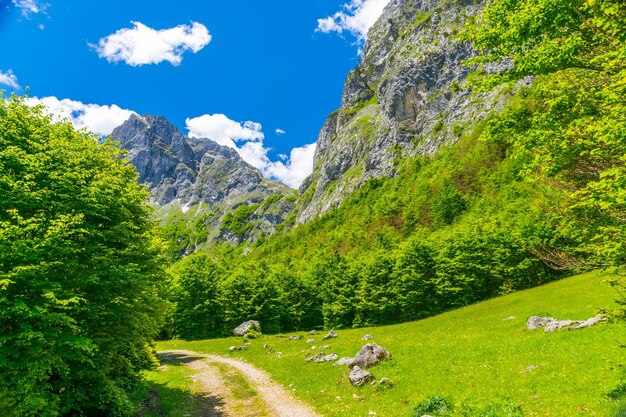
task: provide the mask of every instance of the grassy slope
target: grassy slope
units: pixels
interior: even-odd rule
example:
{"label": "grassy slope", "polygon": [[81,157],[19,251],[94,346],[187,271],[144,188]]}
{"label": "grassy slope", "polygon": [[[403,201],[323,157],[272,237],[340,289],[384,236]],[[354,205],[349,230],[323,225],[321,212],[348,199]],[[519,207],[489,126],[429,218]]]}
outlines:
{"label": "grassy slope", "polygon": [[[549,334],[525,331],[525,319],[534,314],[549,314],[561,319],[584,319],[594,315],[597,308],[612,306],[615,294],[609,287],[599,284],[602,278],[594,274],[585,274],[533,289],[502,297],[420,321],[384,327],[340,331],[340,338],[327,342],[339,356],[353,356],[362,345],[361,336],[371,333],[377,342],[392,352],[394,360],[369,369],[378,378],[385,376],[393,379],[397,384],[390,390],[378,390],[373,387],[353,388],[347,381],[345,368],[324,364],[304,363],[304,354],[311,349],[304,341],[294,341],[268,336],[253,341],[250,349],[235,355],[271,373],[276,380],[286,386],[293,384],[294,393],[316,407],[325,416],[364,416],[374,410],[378,416],[409,416],[415,404],[435,394],[450,397],[456,402],[473,401],[483,404],[510,400],[522,406],[525,414],[531,416],[623,415],[625,402],[605,399],[603,395],[616,387],[620,377],[619,368],[625,365],[624,349],[618,346],[625,342],[626,325],[621,322],[578,331]],[[171,341],[158,343],[159,350],[180,348],[227,355],[229,346],[242,343],[241,339],[231,338],[196,342]],[[282,353],[282,358],[268,354],[261,348],[264,343]],[[539,367],[531,371],[526,370],[531,365]],[[516,320],[502,320],[514,315]],[[318,334],[315,345],[320,345]]]}

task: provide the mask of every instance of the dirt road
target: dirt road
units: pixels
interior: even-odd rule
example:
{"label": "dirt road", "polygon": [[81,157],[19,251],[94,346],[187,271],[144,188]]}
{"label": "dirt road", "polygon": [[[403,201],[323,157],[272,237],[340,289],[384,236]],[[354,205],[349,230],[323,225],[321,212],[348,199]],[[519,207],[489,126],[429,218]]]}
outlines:
{"label": "dirt road", "polygon": [[205,400],[196,417],[321,417],[314,410],[297,399],[282,386],[272,380],[268,374],[249,364],[230,358],[181,350],[160,352],[180,361],[193,370],[198,392]]}

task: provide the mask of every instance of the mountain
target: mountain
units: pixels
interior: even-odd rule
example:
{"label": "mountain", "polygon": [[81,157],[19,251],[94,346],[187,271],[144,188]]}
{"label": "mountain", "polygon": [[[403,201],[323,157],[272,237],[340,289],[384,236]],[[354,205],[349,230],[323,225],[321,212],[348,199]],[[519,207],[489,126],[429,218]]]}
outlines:
{"label": "mountain", "polygon": [[484,8],[484,2],[469,0],[392,0],[369,33],[360,64],[348,75],[343,94],[341,108],[328,118],[320,132],[317,144],[313,174],[300,187],[300,208],[297,215],[298,223],[304,223],[336,207],[369,179],[395,175],[398,160],[419,154],[433,155],[444,144],[454,143],[488,113],[502,104],[507,92],[475,94],[468,85],[474,69],[464,65],[463,61],[475,55],[472,46],[457,39],[467,20]]}
{"label": "mountain", "polygon": [[[112,132],[112,139],[119,142],[122,148],[127,150],[129,159],[139,172],[139,181],[147,185],[151,194],[151,200],[159,209],[159,213],[165,223],[174,228],[192,227],[199,232],[195,237],[181,243],[181,249],[186,245],[196,246],[214,240],[236,243],[274,232],[277,225],[281,224],[294,207],[293,190],[281,183],[264,178],[259,170],[246,163],[234,149],[220,145],[209,139],[186,137],[176,127],[163,117],[133,115],[124,123]],[[248,216],[235,216],[245,212]]]}

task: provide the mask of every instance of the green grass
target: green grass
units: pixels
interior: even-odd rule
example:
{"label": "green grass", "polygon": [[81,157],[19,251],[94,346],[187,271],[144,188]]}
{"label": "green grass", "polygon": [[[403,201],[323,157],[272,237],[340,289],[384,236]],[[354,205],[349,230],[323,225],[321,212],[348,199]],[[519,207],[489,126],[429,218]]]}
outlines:
{"label": "green grass", "polygon": [[192,372],[180,362],[172,359],[163,362],[163,366],[158,370],[147,372],[145,375],[147,383],[140,397],[147,397],[150,390],[156,391],[158,395],[157,405],[157,409],[150,407],[142,417],[159,417],[158,410],[162,411],[164,416],[171,417],[181,417],[193,414],[198,407],[198,400],[195,395],[192,376]]}
{"label": "green grass", "polygon": [[[393,353],[393,360],[369,369],[376,378],[389,377],[396,383],[393,388],[381,390],[371,386],[355,388],[348,383],[346,368],[325,364],[305,363],[304,356],[312,348],[303,341],[294,341],[267,335],[253,340],[249,349],[234,355],[267,371],[282,385],[291,387],[295,395],[313,406],[325,416],[367,416],[371,410],[384,417],[409,416],[418,403],[437,395],[449,398],[456,404],[470,403],[485,407],[491,404],[511,402],[521,406],[525,416],[626,416],[626,398],[608,399],[605,395],[618,387],[626,361],[626,351],[619,346],[626,343],[626,323],[604,324],[584,330],[546,334],[542,331],[532,332],[525,330],[525,320],[533,314],[549,314],[560,319],[585,319],[594,316],[599,308],[613,308],[616,295],[611,288],[601,284],[602,277],[596,274],[585,274],[533,289],[505,296],[417,322],[381,327],[339,331],[339,339],[321,342],[322,332],[315,337],[315,345],[326,344],[341,357],[354,355],[364,343],[360,338],[368,333],[374,336],[374,341]],[[183,349],[229,356],[228,346],[242,343],[240,339],[230,338],[192,342],[176,341],[160,342],[157,349]],[[283,355],[269,355],[261,347],[265,343]],[[503,320],[513,315],[515,320]]]}

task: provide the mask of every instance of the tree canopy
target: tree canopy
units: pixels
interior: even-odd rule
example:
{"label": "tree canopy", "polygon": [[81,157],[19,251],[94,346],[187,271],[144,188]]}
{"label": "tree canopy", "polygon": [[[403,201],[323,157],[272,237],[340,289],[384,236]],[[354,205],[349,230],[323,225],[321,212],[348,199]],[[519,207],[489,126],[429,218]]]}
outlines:
{"label": "tree canopy", "polygon": [[0,99],[0,375],[0,411],[5,407],[18,416],[57,416],[61,415],[126,416],[133,411],[127,394],[143,369],[151,365],[154,359],[149,343],[158,329],[162,308],[158,289],[164,281],[164,272],[159,265],[157,241],[152,236],[151,211],[147,203],[147,191],[136,183],[137,174],[116,145],[84,131],[76,131],[69,122],[53,122],[40,107],[30,108],[16,96],[6,100]]}

